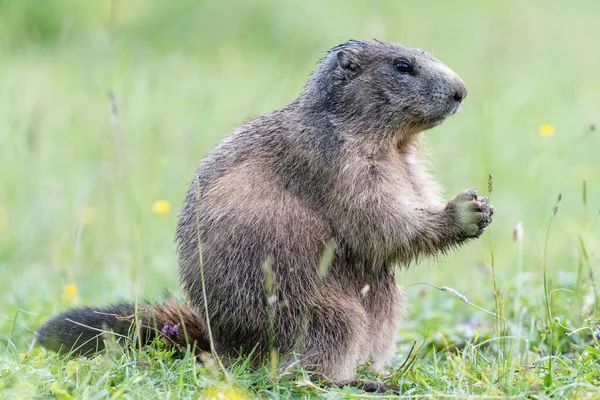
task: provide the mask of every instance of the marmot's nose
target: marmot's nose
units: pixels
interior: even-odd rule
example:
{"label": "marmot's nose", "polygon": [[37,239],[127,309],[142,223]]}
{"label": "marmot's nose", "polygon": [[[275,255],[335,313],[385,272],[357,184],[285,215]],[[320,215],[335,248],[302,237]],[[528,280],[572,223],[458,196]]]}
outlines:
{"label": "marmot's nose", "polygon": [[467,96],[467,90],[465,84],[461,81],[459,81],[456,86],[453,98],[455,101],[460,102]]}

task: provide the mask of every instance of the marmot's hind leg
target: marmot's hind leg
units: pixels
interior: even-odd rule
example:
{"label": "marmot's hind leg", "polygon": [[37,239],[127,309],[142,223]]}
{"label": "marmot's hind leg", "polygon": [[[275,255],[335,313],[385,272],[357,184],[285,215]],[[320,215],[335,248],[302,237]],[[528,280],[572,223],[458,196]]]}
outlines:
{"label": "marmot's hind leg", "polygon": [[369,356],[369,361],[371,361],[370,369],[374,372],[380,374],[386,374],[386,364],[394,353],[395,350],[396,336],[398,329],[398,321],[402,316],[404,309],[405,298],[400,288],[392,281],[385,292],[385,299],[379,302],[379,308],[367,311],[371,318],[369,333],[371,350]]}
{"label": "marmot's hind leg", "polygon": [[316,301],[308,327],[303,342],[301,365],[306,369],[315,372],[315,377],[325,379],[328,385],[342,386],[356,386],[366,391],[383,392],[394,389],[382,383],[354,379],[358,365],[368,356],[369,326],[369,319],[361,303],[342,292],[336,292],[330,289],[325,289]]}

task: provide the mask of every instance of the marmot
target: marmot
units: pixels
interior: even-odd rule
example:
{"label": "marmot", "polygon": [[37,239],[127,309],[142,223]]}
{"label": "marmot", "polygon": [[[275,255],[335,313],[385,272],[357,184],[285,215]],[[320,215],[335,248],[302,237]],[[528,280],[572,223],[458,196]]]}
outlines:
{"label": "marmot", "polygon": [[[179,216],[176,238],[178,245],[180,278],[187,305],[170,300],[161,305],[121,304],[100,309],[78,308],[56,316],[38,330],[36,339],[49,349],[88,354],[105,347],[97,332],[107,329],[124,336],[131,331],[133,315],[139,316],[144,341],[160,334],[179,344],[195,342],[198,349],[228,356],[252,353],[257,364],[274,349],[289,360],[296,356],[301,366],[336,384],[352,382],[357,366],[370,360],[374,369],[381,369],[393,350],[398,317],[404,307],[403,296],[394,279],[394,266],[408,264],[419,256],[443,253],[481,235],[490,222],[493,211],[486,198],[478,198],[474,189],[467,190],[445,203],[440,200],[437,186],[423,166],[422,134],[458,111],[468,91],[458,74],[427,52],[386,42],[350,40],[327,51],[296,100],[281,109],[247,121],[210,151],[199,164]],[[382,389],[381,385],[357,382],[365,389]]]}

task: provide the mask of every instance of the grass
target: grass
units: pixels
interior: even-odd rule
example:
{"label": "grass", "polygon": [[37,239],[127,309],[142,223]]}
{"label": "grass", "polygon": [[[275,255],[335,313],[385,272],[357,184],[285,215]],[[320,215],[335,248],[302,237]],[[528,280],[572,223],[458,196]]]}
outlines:
{"label": "grass", "polygon": [[405,398],[600,398],[599,285],[600,136],[597,127],[600,122],[600,49],[597,45],[597,1],[575,1],[423,2],[242,2],[47,1],[42,8],[33,1],[2,1],[0,7],[0,390],[2,397],[119,398],[369,397],[357,390],[320,388],[268,367],[254,372],[240,359],[223,370],[211,363],[199,364],[186,354],[177,356],[157,343],[143,349],[113,350],[93,358],[64,359],[33,345],[33,331],[52,314],[75,304],[104,304],[122,299],[159,298],[165,289],[178,293],[176,256],[173,241],[176,213],[199,158],[245,118],[277,108],[293,100],[323,50],[349,38],[379,38],[428,49],[463,76],[470,92],[461,114],[428,133],[433,172],[450,195],[475,185],[484,193],[491,173],[496,219],[483,238],[450,255],[398,271],[398,281],[406,287],[408,314],[401,325],[389,383],[399,385]]}

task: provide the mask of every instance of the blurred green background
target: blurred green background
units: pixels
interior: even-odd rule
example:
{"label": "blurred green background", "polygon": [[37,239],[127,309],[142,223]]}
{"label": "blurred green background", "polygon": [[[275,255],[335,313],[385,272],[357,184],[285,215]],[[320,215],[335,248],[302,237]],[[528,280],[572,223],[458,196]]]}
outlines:
{"label": "blurred green background", "polygon": [[[0,311],[0,345],[25,350],[33,338],[32,332],[48,316],[73,304],[101,304],[122,299],[157,298],[166,289],[178,294],[177,260],[173,240],[176,216],[196,164],[207,150],[244,120],[292,102],[325,49],[351,38],[393,41],[430,51],[462,76],[470,91],[461,113],[427,134],[431,150],[431,168],[449,196],[474,185],[487,194],[488,174],[493,176],[492,202],[498,210],[492,227],[481,239],[460,250],[399,273],[398,280],[405,285],[423,282],[454,287],[484,308],[495,309],[491,273],[492,257],[499,292],[521,284],[526,302],[539,314],[543,303],[542,264],[547,228],[558,193],[564,196],[551,230],[546,258],[552,287],[567,287],[581,276],[581,242],[586,245],[590,271],[598,271],[599,231],[595,225],[600,207],[600,56],[599,1],[585,1],[324,1],[188,1],[0,0]],[[403,329],[440,330],[467,319],[473,309],[446,294],[423,286],[408,286],[409,320]],[[521,220],[524,230],[521,262],[512,231]],[[440,321],[426,317],[441,310],[451,316]],[[559,294],[568,305],[583,301],[567,294]],[[581,318],[580,308],[571,307],[572,318]]]}

